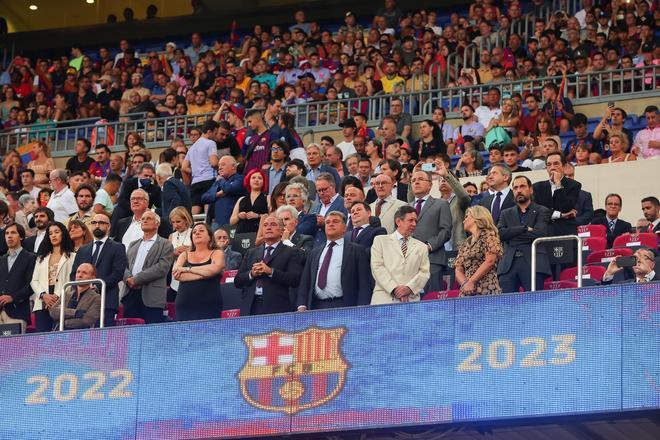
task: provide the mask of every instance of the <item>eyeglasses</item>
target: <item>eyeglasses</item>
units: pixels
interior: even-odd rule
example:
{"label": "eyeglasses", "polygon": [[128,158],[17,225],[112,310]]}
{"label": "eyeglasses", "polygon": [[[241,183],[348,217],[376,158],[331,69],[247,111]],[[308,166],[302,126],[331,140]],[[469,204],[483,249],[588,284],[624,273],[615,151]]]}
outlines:
{"label": "eyeglasses", "polygon": [[101,221],[92,221],[89,223],[93,226],[102,225],[107,225],[111,224],[109,222]]}
{"label": "eyeglasses", "polygon": [[280,152],[284,151],[284,149],[280,147],[272,147],[271,150],[271,152]]}
{"label": "eyeglasses", "polygon": [[132,197],[131,196],[130,201],[140,201],[147,200],[146,198],[142,197]]}
{"label": "eyeglasses", "polygon": [[410,180],[411,182],[411,183],[427,181],[431,181],[429,179],[423,178],[414,178]]}

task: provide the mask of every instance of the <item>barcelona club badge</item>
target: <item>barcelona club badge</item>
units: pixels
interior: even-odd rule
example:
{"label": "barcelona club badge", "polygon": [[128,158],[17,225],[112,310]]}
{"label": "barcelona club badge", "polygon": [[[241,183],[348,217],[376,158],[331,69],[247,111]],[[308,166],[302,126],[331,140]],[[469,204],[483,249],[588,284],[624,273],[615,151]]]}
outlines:
{"label": "barcelona club badge", "polygon": [[303,331],[291,333],[276,331],[267,334],[244,336],[248,351],[248,359],[238,375],[243,396],[250,405],[263,410],[293,414],[323,405],[337,396],[343,388],[349,366],[341,352],[341,341],[347,330],[343,327],[324,329],[316,327],[311,327]]}

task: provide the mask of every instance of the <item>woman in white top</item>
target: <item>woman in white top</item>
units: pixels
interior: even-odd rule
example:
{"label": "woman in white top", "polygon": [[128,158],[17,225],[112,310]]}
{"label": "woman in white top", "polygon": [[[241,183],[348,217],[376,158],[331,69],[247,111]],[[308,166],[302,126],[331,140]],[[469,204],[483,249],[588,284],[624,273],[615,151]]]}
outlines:
{"label": "woman in white top", "polygon": [[632,161],[637,160],[637,157],[633,154],[627,152],[629,147],[628,142],[627,136],[621,133],[616,133],[610,134],[609,141],[609,147],[611,152],[611,156],[605,161],[608,163],[614,163],[619,162]]}
{"label": "woman in white top", "polygon": [[51,318],[48,309],[54,305],[62,294],[65,283],[69,281],[75,256],[74,245],[65,226],[59,222],[49,224],[46,234],[37,254],[37,259],[30,285],[34,293],[32,297],[34,304],[33,310],[35,314],[37,332],[50,332],[53,328],[54,322]]}
{"label": "woman in white top", "polygon": [[[169,219],[174,231],[169,238],[174,248],[175,262],[180,254],[190,250],[192,243],[191,237],[193,221],[191,214],[184,207],[175,207],[170,213]],[[167,302],[174,302],[178,291],[179,281],[172,279],[169,287],[167,298]]]}

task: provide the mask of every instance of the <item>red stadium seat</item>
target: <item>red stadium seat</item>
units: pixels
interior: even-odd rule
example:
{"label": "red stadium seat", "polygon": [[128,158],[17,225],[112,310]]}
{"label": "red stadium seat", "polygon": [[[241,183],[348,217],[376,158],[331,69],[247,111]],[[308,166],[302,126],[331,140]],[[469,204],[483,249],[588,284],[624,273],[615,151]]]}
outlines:
{"label": "red stadium seat", "polygon": [[607,249],[607,242],[606,238],[602,237],[591,237],[587,238],[583,238],[583,251],[601,251]]}
{"label": "red stadium seat", "polygon": [[[598,266],[583,266],[582,276],[583,284],[584,285],[599,283],[601,282],[606,270],[604,267]],[[577,267],[572,267],[563,270],[560,274],[560,281],[577,281]]]}
{"label": "red stadium seat", "polygon": [[587,264],[604,263],[609,263],[613,259],[619,256],[632,256],[634,252],[631,248],[613,248],[611,249],[601,250],[593,252],[587,256]]}
{"label": "red stadium seat", "polygon": [[176,312],[175,303],[173,302],[168,302],[167,305],[167,310],[168,318],[174,321],[175,319],[176,321]]}
{"label": "red stadium seat", "polygon": [[434,300],[446,299],[451,298],[457,298],[460,294],[460,290],[457,289],[453,290],[449,290],[433,292],[430,292],[422,298],[423,301]]}
{"label": "red stadium seat", "polygon": [[116,319],[122,319],[123,317],[123,315],[124,309],[122,304],[120,304],[117,312]]}
{"label": "red stadium seat", "polygon": [[607,230],[604,225],[580,225],[577,230],[578,236],[583,238],[600,237],[606,238],[606,234]]}
{"label": "red stadium seat", "polygon": [[233,281],[238,272],[238,270],[227,270],[226,272],[225,270],[221,279],[221,284],[224,284],[228,282],[233,284]]}
{"label": "red stadium seat", "polygon": [[31,313],[31,320],[30,324],[26,327],[26,333],[32,333],[36,332],[36,317],[34,313]]}
{"label": "red stadium seat", "polygon": [[221,311],[221,318],[232,318],[239,317],[240,315],[240,309],[228,309],[230,310],[225,310]]}
{"label": "red stadium seat", "polygon": [[550,280],[546,280],[543,286],[545,290],[552,290],[572,288],[577,288],[577,282],[573,281],[562,280],[556,281]]}
{"label": "red stadium seat", "polygon": [[120,319],[116,319],[115,321],[115,325],[118,326],[142,325],[146,324],[145,323],[144,319],[138,318],[122,318]]}
{"label": "red stadium seat", "polygon": [[648,247],[655,250],[658,246],[658,240],[655,234],[651,233],[625,233],[615,238],[613,245],[613,247],[629,247],[634,249],[640,247]]}

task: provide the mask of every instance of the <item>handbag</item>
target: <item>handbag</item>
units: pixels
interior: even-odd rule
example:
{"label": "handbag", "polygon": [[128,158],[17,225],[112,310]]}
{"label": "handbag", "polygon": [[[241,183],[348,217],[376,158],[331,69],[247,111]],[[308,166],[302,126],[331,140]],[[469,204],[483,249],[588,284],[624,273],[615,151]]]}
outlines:
{"label": "handbag", "polygon": [[485,144],[488,151],[492,146],[497,145],[501,148],[503,145],[511,142],[511,138],[507,131],[502,127],[494,127],[487,132],[485,139]]}

